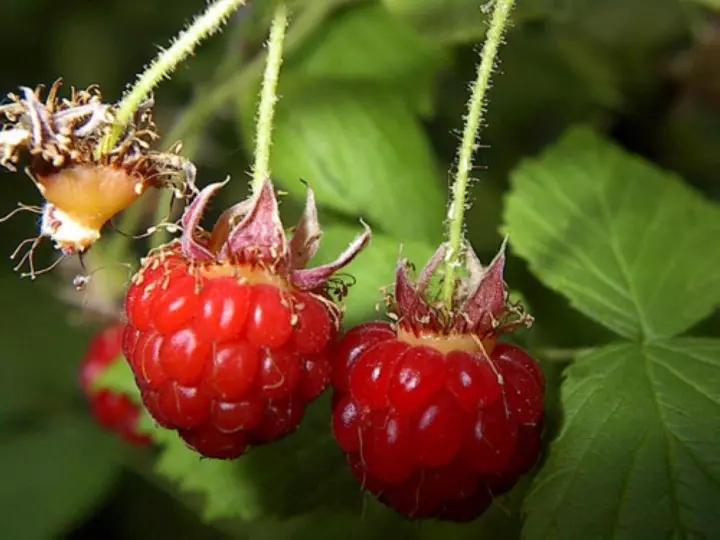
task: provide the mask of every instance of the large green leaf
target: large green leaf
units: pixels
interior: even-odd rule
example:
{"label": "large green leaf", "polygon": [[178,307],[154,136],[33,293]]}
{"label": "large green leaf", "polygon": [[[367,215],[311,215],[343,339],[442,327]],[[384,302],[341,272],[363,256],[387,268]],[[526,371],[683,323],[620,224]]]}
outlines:
{"label": "large green leaf", "polygon": [[576,128],[540,157],[522,164],[512,175],[513,190],[507,200],[505,223],[514,249],[529,262],[532,270],[548,285],[566,295],[577,309],[626,337],[648,339],[676,335],[709,315],[720,300],[720,274],[716,270],[720,264],[720,210],[672,175],[628,154],[588,130]]}
{"label": "large green leaf", "polygon": [[[373,225],[405,239],[440,239],[445,205],[440,173],[428,139],[411,105],[387,86],[369,83],[303,79],[292,79],[288,77],[284,81],[275,124],[271,164],[274,178],[279,185],[299,198],[304,198],[305,187],[299,180],[305,180],[312,186],[321,205],[355,217],[364,217]],[[246,138],[250,137],[250,125],[245,125]],[[245,105],[245,119],[253,117]]]}
{"label": "large green leaf", "polygon": [[580,358],[568,371],[562,394],[565,416],[561,433],[552,445],[549,456],[526,501],[527,518],[523,535],[528,539],[577,538],[581,530],[583,538],[625,538],[634,540],[648,538],[717,538],[720,534],[720,523],[717,519],[717,505],[720,500],[720,408],[720,340],[684,338],[658,342],[649,345],[627,344],[611,345]]}
{"label": "large green leaf", "polygon": [[27,540],[60,537],[65,530],[74,524],[89,510],[100,502],[112,483],[118,470],[113,458],[117,449],[114,440],[103,434],[87,419],[70,416],[64,416],[34,425],[30,429],[0,435],[0,507],[2,511],[2,538]]}
{"label": "large green leaf", "polygon": [[[87,344],[88,330],[70,325],[67,308],[56,299],[57,293],[53,288],[57,283],[47,280],[32,281],[22,280],[4,269],[0,273],[0,292],[3,304],[6,308],[0,318],[0,325],[2,337],[2,357],[0,364],[0,415],[25,414],[29,412],[57,410],[59,404],[67,404],[68,400],[79,393],[77,381],[77,369]],[[75,300],[82,302],[82,293],[77,293]]]}
{"label": "large green leaf", "polygon": [[[430,111],[437,72],[446,61],[446,54],[432,41],[419,36],[414,30],[392,16],[382,6],[365,4],[344,9],[313,35],[312,39],[288,59],[281,76],[279,91],[281,95],[275,120],[271,161],[273,177],[280,186],[299,198],[303,198],[305,189],[300,180],[307,181],[315,190],[319,204],[356,218],[360,216],[387,232],[409,240],[440,239],[445,209],[444,182],[428,137],[418,116]],[[257,96],[252,93],[239,96],[238,109],[243,136],[249,149],[253,140]]]}
{"label": "large green leaf", "polygon": [[153,436],[162,443],[163,451],[157,466],[158,472],[178,483],[181,489],[204,496],[204,515],[207,519],[240,518],[246,521],[299,514],[320,508],[360,510],[361,496],[330,433],[330,404],[327,396],[309,409],[298,432],[270,445],[253,449],[239,459],[232,461],[206,460],[189,450],[174,432],[156,429]]}
{"label": "large green leaf", "polygon": [[381,6],[374,4],[366,4],[342,12],[316,34],[288,64],[288,72],[293,77],[333,80],[348,80],[381,83],[394,88],[417,103],[423,111],[428,111],[431,106],[435,78],[440,67],[446,63],[447,56],[434,40],[426,39]]}

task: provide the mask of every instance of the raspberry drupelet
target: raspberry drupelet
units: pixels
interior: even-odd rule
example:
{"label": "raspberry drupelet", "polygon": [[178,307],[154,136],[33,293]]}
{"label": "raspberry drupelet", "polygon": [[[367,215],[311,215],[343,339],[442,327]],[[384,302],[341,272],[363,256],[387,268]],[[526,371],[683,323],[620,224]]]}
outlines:
{"label": "raspberry drupelet", "polygon": [[402,260],[397,270],[395,294],[396,323],[368,322],[350,330],[335,347],[332,360],[332,382],[335,390],[333,429],[337,442],[347,456],[352,471],[362,486],[400,513],[413,518],[434,517],[458,521],[473,520],[487,509],[493,497],[510,489],[519,477],[533,466],[539,455],[543,413],[544,378],[538,364],[519,347],[496,342],[499,335],[522,325],[529,325],[532,319],[515,306],[509,304],[503,279],[504,247],[488,267],[483,268],[470,248],[467,252],[467,276],[459,285],[455,305],[461,306],[454,313],[427,301],[428,284],[448,249],[443,244],[413,285],[408,276],[408,263]]}
{"label": "raspberry drupelet", "polygon": [[126,441],[134,445],[141,446],[150,445],[150,438],[138,431],[138,423],[140,415],[140,408],[125,394],[110,390],[96,390],[92,388],[96,380],[109,368],[116,362],[122,362],[123,325],[116,325],[107,328],[95,336],[81,365],[79,378],[81,387],[90,402],[93,414],[99,424],[105,428],[118,434]]}
{"label": "raspberry drupelet", "polygon": [[209,234],[198,226],[206,205],[222,184],[212,184],[202,191],[184,213],[182,238],[148,255],[127,293],[126,306],[128,321],[124,338],[124,349],[149,412],[161,426],[177,430],[188,445],[206,457],[229,459],[240,456],[248,446],[269,443],[297,429],[307,405],[321,394],[329,383],[330,363],[328,351],[339,329],[341,311],[329,297],[328,279],[354,257],[370,239],[369,229],[359,236],[335,262],[312,269],[304,268],[317,250],[321,235],[312,191],[308,190],[306,209],[289,243],[286,239],[272,185],[268,180],[256,196],[225,211]]}

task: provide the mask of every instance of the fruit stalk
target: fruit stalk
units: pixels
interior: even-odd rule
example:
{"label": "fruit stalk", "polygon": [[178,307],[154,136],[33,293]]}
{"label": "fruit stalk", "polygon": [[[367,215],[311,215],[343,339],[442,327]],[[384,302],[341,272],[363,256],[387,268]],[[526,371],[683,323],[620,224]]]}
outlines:
{"label": "fruit stalk", "polygon": [[271,25],[270,36],[268,42],[268,54],[262,84],[260,100],[257,117],[255,156],[253,170],[252,193],[259,193],[264,183],[270,176],[270,153],[272,130],[276,104],[278,100],[277,89],[280,68],[282,64],[282,51],[288,23],[288,11],[286,5],[282,2],[276,7]]}
{"label": "fruit stalk", "polygon": [[[256,138],[255,163],[253,169],[252,192],[256,192],[262,187],[263,179],[270,176],[270,166],[269,162],[272,130],[275,105],[278,99],[276,91],[282,59],[288,18],[287,7],[281,3],[276,9],[271,27],[261,94],[261,99],[258,111],[258,122],[256,128]],[[263,56],[258,56],[241,71],[239,77],[249,79],[253,77],[259,72]],[[169,194],[163,194],[156,208],[154,222],[160,222],[170,203]],[[172,130],[169,136],[169,140],[186,138],[178,135],[189,133],[189,127],[194,123],[182,122]],[[163,231],[159,231],[151,239],[151,247],[158,247],[167,241],[167,234]],[[193,150],[191,146],[190,153],[192,158]],[[214,102],[212,95],[209,100]],[[199,100],[198,104],[205,103]]]}
{"label": "fruit stalk", "polygon": [[119,104],[113,127],[106,135],[96,149],[97,158],[109,153],[118,141],[140,105],[146,100],[155,86],[164,78],[174,71],[178,64],[191,55],[198,44],[218,31],[228,19],[233,12],[246,3],[247,0],[218,0],[207,8],[205,12],[196,18],[191,25],[181,32],[167,49],[161,51],[159,55],[138,78],[136,83],[124,97]]}
{"label": "fruit stalk", "polygon": [[471,96],[468,103],[461,143],[457,156],[457,165],[452,190],[452,198],[448,213],[447,232],[449,248],[446,259],[442,295],[442,300],[448,309],[452,311],[457,269],[462,250],[467,193],[470,173],[473,167],[473,156],[477,146],[477,140],[482,123],[487,91],[490,85],[491,76],[495,65],[497,53],[515,0],[496,0],[485,42],[482,49],[480,62],[478,66],[476,79],[472,86]]}

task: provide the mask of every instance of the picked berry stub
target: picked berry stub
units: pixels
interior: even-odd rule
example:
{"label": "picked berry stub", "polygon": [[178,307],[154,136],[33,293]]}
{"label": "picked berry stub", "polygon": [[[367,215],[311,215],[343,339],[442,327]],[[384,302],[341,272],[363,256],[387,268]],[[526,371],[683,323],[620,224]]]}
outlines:
{"label": "picked berry stub", "polygon": [[107,328],[98,334],[92,341],[80,368],[80,384],[83,391],[89,399],[94,417],[101,426],[116,433],[126,441],[134,445],[141,446],[149,445],[151,441],[149,437],[141,433],[137,428],[141,410],[128,396],[120,392],[108,390],[94,390],[93,386],[96,380],[109,368],[116,362],[121,362],[123,329],[123,325],[118,325]]}
{"label": "picked berry stub", "polygon": [[395,324],[372,322],[351,329],[339,342],[332,353],[332,382],[335,390],[333,432],[360,484],[397,511],[412,518],[434,517],[457,521],[473,520],[487,509],[493,497],[511,488],[520,476],[533,466],[539,455],[543,413],[544,378],[536,362],[517,346],[496,343],[498,335],[530,320],[515,306],[509,306],[502,276],[503,252],[485,269],[475,263],[462,287],[458,313],[447,313],[442,306],[434,306],[425,299],[427,283],[444,255],[442,247],[414,285],[410,282],[405,261],[398,268],[395,297],[397,320]]}
{"label": "picked berry stub", "polygon": [[151,143],[158,138],[152,118],[152,101],[146,102],[137,112],[118,143],[107,153],[98,152],[104,137],[113,124],[116,106],[104,103],[97,85],[84,90],[72,90],[69,100],[59,97],[62,81],[56,81],[42,100],[42,89],[21,88],[20,95],[8,94],[9,104],[0,106],[0,166],[15,171],[22,158],[27,159],[29,172],[46,203],[40,209],[22,205],[21,209],[36,211],[41,214],[39,238],[48,237],[62,253],[68,255],[85,251],[100,238],[102,227],[114,216],[134,203],[148,187],[172,187],[181,196],[194,190],[195,166],[178,155],[179,144],[166,153],[149,150]]}
{"label": "picked berry stub", "polygon": [[223,212],[211,233],[200,229],[199,222],[209,200],[222,184],[207,186],[184,213],[182,238],[152,253],[145,259],[128,292],[126,304],[128,323],[125,332],[124,349],[149,412],[161,426],[177,430],[188,445],[204,456],[228,459],[240,456],[248,446],[269,443],[294,431],[302,419],[306,406],[323,392],[330,381],[329,349],[336,336],[340,322],[341,311],[330,298],[327,282],[333,273],[351,261],[370,238],[367,230],[333,263],[308,270],[304,267],[319,247],[320,233],[313,196],[309,190],[306,210],[289,243],[279,218],[277,202],[269,180],[256,196]]}

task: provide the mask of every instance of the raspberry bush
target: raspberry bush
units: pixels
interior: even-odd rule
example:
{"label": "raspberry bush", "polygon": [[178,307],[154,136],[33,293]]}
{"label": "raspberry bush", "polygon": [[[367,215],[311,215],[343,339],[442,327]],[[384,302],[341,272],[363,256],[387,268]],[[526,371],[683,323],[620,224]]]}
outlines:
{"label": "raspberry bush", "polygon": [[[31,284],[1,264],[0,465],[4,538],[116,537],[363,538],[717,538],[720,359],[717,307],[720,302],[717,186],[718,118],[716,1],[708,0],[517,0],[503,35],[491,21],[504,0],[485,5],[477,0],[289,0],[283,15],[281,2],[160,0],[141,12],[134,3],[62,3],[49,18],[40,0],[3,5],[3,70],[0,76],[0,214],[14,216],[1,223],[0,249],[32,277],[58,262],[54,272]],[[342,270],[333,263],[358,234],[358,217],[373,229],[372,241]],[[118,332],[102,332],[122,320],[127,359],[118,361]],[[309,190],[323,219],[322,239],[312,211],[302,211]],[[133,82],[135,71],[154,53],[152,43],[169,43]],[[467,110],[465,84],[476,76],[475,98]],[[503,265],[492,257],[507,236]],[[230,175],[222,190],[211,183]],[[188,24],[175,42],[166,39]]]}

